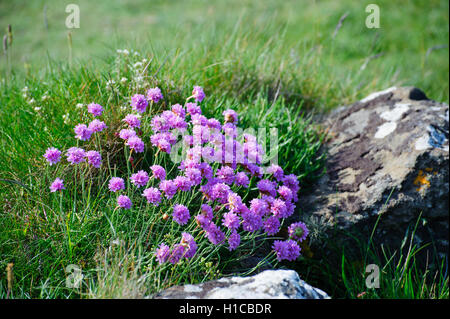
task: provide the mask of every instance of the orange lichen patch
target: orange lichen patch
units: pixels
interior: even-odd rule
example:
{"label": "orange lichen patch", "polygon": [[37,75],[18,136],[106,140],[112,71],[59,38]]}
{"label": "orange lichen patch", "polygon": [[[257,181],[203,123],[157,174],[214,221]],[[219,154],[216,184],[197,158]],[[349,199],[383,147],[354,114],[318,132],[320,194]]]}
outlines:
{"label": "orange lichen patch", "polygon": [[428,187],[430,186],[430,182],[427,178],[427,177],[422,170],[419,170],[418,176],[415,179],[413,183],[418,186],[420,186],[415,190],[419,191],[424,187]]}
{"label": "orange lichen patch", "polygon": [[426,167],[425,170],[427,172],[431,172],[434,170],[432,168],[428,167]]}

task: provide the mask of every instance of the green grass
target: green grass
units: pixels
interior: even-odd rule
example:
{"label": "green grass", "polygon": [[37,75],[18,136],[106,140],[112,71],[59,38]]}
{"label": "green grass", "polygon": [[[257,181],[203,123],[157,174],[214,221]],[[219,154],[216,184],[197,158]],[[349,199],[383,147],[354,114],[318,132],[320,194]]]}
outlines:
{"label": "green grass", "polygon": [[[166,104],[182,103],[189,94],[193,85],[203,85],[208,96],[202,108],[208,116],[219,116],[224,109],[233,108],[240,113],[242,127],[278,128],[280,146],[278,150],[279,162],[287,172],[297,174],[303,190],[307,190],[323,171],[323,157],[319,152],[324,136],[312,121],[313,114],[353,102],[374,91],[394,85],[414,85],[424,90],[431,99],[448,101],[448,1],[420,1],[403,4],[387,1],[377,1],[381,9],[381,29],[365,28],[365,3],[357,4],[352,1],[173,1],[155,1],[93,2],[79,1],[81,12],[81,29],[72,30],[72,60],[69,60],[68,30],[64,26],[65,4],[54,1],[26,1],[0,2],[0,31],[12,23],[13,41],[6,55],[0,57],[0,256],[0,270],[12,261],[15,280],[11,298],[141,297],[173,284],[205,281],[231,272],[250,273],[253,269],[234,269],[233,264],[256,249],[251,244],[265,244],[251,237],[241,254],[229,254],[226,249],[206,250],[194,262],[182,264],[175,271],[157,268],[151,252],[165,231],[156,211],[143,206],[126,215],[117,214],[110,196],[105,196],[105,180],[115,172],[129,172],[122,161],[125,156],[115,144],[113,136],[105,136],[104,151],[111,155],[105,169],[96,173],[75,171],[59,166],[55,169],[67,179],[67,195],[62,198],[48,192],[48,185],[55,176],[55,170],[45,165],[42,155],[50,145],[63,149],[73,146],[73,126],[86,119],[76,104],[95,101],[106,107],[109,125],[115,126],[124,113],[121,109],[133,93],[144,91],[141,85],[158,86],[163,90]],[[370,256],[369,263],[383,264],[382,289],[367,292],[363,298],[448,298],[448,279],[445,264],[426,268],[413,258],[419,247],[412,247],[408,254],[385,252],[367,243],[358,243],[361,250]],[[319,257],[322,252],[314,252],[315,258],[304,258],[296,264],[302,277],[338,298],[354,298],[365,289],[363,272],[366,260],[358,261],[338,250],[339,261],[325,263]],[[81,265],[85,278],[81,290],[67,289],[65,267],[71,264]],[[0,271],[0,298],[6,297],[6,273]],[[339,18],[349,13],[336,37],[332,36]],[[150,165],[154,160],[151,150],[142,159],[142,165]],[[130,49],[129,57],[117,56],[116,49]],[[44,24],[43,11],[46,3],[48,29]],[[115,83],[113,91],[105,88],[111,78]],[[183,201],[198,203],[197,198],[179,198]],[[134,62],[144,60],[143,65],[133,68]],[[143,83],[138,82],[138,73],[144,74]],[[447,47],[427,51],[440,44]]]}

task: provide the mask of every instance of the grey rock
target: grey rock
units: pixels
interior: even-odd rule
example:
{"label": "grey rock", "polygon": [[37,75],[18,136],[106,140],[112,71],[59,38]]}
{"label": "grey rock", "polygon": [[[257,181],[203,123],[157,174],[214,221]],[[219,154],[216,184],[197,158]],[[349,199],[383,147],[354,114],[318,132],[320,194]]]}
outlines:
{"label": "grey rock", "polygon": [[346,107],[340,107],[327,117],[323,124],[329,131],[329,140],[326,145],[328,156],[326,174],[320,179],[312,192],[301,198],[299,205],[310,221],[313,236],[315,224],[320,224],[320,232],[331,233],[331,229],[348,230],[355,229],[369,237],[376,221],[380,217],[375,240],[387,246],[399,249],[408,226],[410,230],[421,214],[423,221],[417,229],[416,240],[420,242],[433,242],[432,250],[436,248],[444,257],[448,251],[448,235],[449,207],[448,203],[449,183],[449,105],[429,100],[421,90],[411,87],[393,87],[386,90],[374,93],[362,100]]}
{"label": "grey rock", "polygon": [[324,292],[311,286],[299,278],[298,274],[292,270],[267,270],[251,277],[236,277],[224,278],[195,285],[174,286],[163,291],[153,297],[157,299],[329,299],[330,297]]}

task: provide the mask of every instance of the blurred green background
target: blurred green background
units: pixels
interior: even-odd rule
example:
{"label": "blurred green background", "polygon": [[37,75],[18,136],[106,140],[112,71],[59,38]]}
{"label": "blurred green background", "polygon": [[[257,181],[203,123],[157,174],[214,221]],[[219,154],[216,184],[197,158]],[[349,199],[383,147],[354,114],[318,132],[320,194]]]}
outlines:
{"label": "blurred green background", "polygon": [[[425,91],[431,99],[449,102],[449,77],[448,46],[449,28],[448,1],[312,1],[237,0],[225,1],[160,1],[156,0],[94,1],[83,0],[71,1],[16,0],[12,1],[0,1],[0,29],[5,32],[9,23],[13,29],[13,45],[10,49],[12,72],[19,74],[45,68],[50,60],[67,62],[69,55],[68,32],[72,32],[72,52],[74,63],[87,64],[95,62],[98,67],[117,49],[136,49],[171,61],[188,55],[180,65],[185,73],[201,73],[209,79],[214,76],[206,73],[205,68],[211,65],[226,65],[238,61],[244,66],[232,72],[246,72],[256,79],[269,78],[279,70],[278,80],[282,82],[293,77],[302,77],[295,85],[285,85],[293,95],[296,89],[320,106],[329,107],[353,101],[376,89],[383,89],[393,85],[414,85]],[[68,14],[64,11],[70,2],[80,6],[80,28],[70,30],[64,25]],[[380,29],[369,29],[364,25],[368,13],[364,10],[370,2],[380,6]],[[2,54],[0,67],[3,77],[6,71],[6,57]],[[347,15],[335,37],[332,36],[342,15]],[[224,69],[213,69],[218,73]],[[249,66],[256,66],[250,71]]]}

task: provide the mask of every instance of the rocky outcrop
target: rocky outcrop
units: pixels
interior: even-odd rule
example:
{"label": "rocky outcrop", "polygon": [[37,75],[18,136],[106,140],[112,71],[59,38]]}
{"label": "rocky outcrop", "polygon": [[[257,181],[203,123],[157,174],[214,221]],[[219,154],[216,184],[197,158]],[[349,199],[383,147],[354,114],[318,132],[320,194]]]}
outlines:
{"label": "rocky outcrop", "polygon": [[267,270],[251,277],[236,277],[224,278],[196,285],[175,286],[161,292],[153,297],[159,299],[329,299],[329,296],[324,292],[311,286],[299,278],[298,274],[292,270]]}
{"label": "rocky outcrop", "polygon": [[[326,232],[332,229],[350,230],[357,229],[359,233],[369,236],[379,216],[375,238],[378,242],[399,249],[406,230],[413,228],[420,214],[423,219],[416,230],[416,243],[432,242],[431,250],[435,248],[442,255],[446,255],[448,250],[448,235],[449,207],[448,203],[449,185],[449,109],[448,105],[429,100],[423,92],[416,88],[409,87],[393,88],[375,93],[350,106],[339,108],[329,116],[324,123],[329,132],[329,140],[326,146],[328,154],[327,171],[317,184],[314,191],[301,199],[300,204],[302,211],[309,216],[310,221],[320,220],[323,228],[319,232]],[[311,221],[311,228],[315,227]]]}

